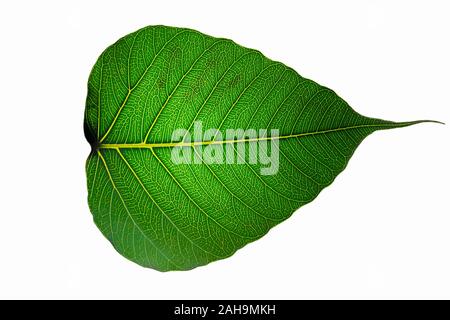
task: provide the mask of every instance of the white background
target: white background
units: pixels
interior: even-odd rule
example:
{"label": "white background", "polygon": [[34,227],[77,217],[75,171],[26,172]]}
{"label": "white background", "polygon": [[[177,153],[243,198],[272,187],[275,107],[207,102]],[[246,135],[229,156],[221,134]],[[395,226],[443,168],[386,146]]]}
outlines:
{"label": "white background", "polygon": [[312,203],[302,208],[289,220],[276,227],[264,238],[245,247],[230,258],[187,272],[162,273],[140,267],[121,257],[95,227],[88,208],[84,164],[90,149],[81,132],[88,74],[101,51],[120,37],[146,25],[160,24],[190,27],[211,35],[230,38],[245,46],[259,49],[270,58],[284,62],[303,75],[332,88],[362,114],[392,120],[436,119],[450,124],[449,92],[450,88],[450,6],[448,1],[222,1],[32,1],[3,1],[0,5],[0,86],[1,90],[0,115],[0,298],[147,298],[151,299],[280,298],[450,298],[449,126],[427,124],[372,134],[358,149],[345,172]]}

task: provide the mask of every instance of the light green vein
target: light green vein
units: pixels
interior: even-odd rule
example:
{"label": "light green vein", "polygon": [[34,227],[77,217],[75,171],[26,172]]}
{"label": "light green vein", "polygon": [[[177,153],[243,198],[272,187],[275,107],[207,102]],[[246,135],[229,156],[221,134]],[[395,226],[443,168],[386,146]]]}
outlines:
{"label": "light green vein", "polygon": [[142,75],[133,87],[129,88],[126,96],[108,129],[104,135],[100,140],[100,143],[102,143],[110,133],[116,122],[123,109],[128,101],[129,98],[134,89],[138,86],[145,76],[150,68],[152,67],[155,61],[160,54],[171,41],[181,34],[189,30],[184,30],[176,34],[164,44],[161,48],[153,58],[151,62],[144,71]]}
{"label": "light green vein", "polygon": [[217,41],[216,41],[203,51],[200,56],[196,58],[189,68],[183,75],[180,79],[175,87],[167,98],[166,100],[159,110],[150,127],[148,130],[146,135],[144,139],[144,143],[146,143],[153,128],[162,112],[168,104],[173,96],[176,92],[182,82],[186,77],[192,70],[193,68],[197,63],[204,55],[207,52],[218,43],[225,41],[226,40],[219,40]]}
{"label": "light green vein", "polygon": [[104,166],[110,181],[114,189],[118,195],[130,219],[136,227],[141,233],[158,252],[171,263],[178,268],[180,269],[182,268],[178,265],[170,258],[161,251],[158,246],[154,243],[152,239],[150,239],[137,223],[132,216],[126,204],[113,179],[106,161],[102,155],[100,151],[97,152],[97,153],[101,160]]}
{"label": "light green vein", "polygon": [[208,254],[213,256],[217,258],[222,258],[213,253],[208,251],[201,247],[197,244],[182,231],[173,221],[170,217],[161,207],[153,197],[147,189],[140,178],[137,174],[123,155],[119,149],[116,149],[120,157],[124,162],[131,172],[142,188],[143,190],[158,209],[163,215],[181,235],[187,239],[191,244]]}
{"label": "light green vein", "polygon": [[151,143],[129,143],[122,144],[118,143],[114,144],[101,144],[97,147],[100,149],[140,149],[163,148],[186,147],[190,147],[212,145],[230,144],[241,143],[255,142],[267,140],[281,140],[294,138],[298,138],[317,135],[350,130],[361,128],[373,128],[384,129],[404,127],[420,123],[432,122],[433,123],[441,123],[441,122],[430,120],[419,120],[420,121],[378,124],[365,124],[317,131],[302,133],[277,136],[238,139],[230,140],[201,141],[187,142],[173,142]]}
{"label": "light green vein", "polygon": [[218,226],[226,231],[243,238],[251,239],[255,239],[254,237],[250,237],[243,235],[237,233],[227,228],[221,224],[204,210],[204,209],[197,204],[197,203],[189,194],[179,182],[176,178],[156,154],[153,149],[150,149],[153,155],[164,169],[170,176],[171,178],[183,192],[190,201],[208,218],[212,220]]}

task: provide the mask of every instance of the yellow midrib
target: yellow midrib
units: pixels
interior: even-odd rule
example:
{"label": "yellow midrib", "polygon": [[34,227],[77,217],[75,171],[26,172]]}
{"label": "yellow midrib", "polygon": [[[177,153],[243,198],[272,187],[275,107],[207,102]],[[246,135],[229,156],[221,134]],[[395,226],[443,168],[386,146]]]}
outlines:
{"label": "yellow midrib", "polygon": [[153,143],[145,143],[113,144],[101,144],[97,147],[100,149],[134,149],[157,148],[187,147],[191,147],[203,145],[232,144],[237,143],[252,142],[272,140],[279,140],[300,137],[322,134],[354,129],[375,127],[384,128],[394,128],[411,124],[407,122],[405,123],[370,124],[360,125],[338,128],[312,132],[295,134],[273,137],[268,137],[250,138],[230,140],[210,141],[179,142]]}

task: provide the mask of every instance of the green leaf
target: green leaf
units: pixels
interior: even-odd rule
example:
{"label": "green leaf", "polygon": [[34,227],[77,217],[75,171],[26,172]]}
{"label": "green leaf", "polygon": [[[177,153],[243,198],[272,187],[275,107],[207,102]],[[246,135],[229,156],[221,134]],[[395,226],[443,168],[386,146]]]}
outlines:
{"label": "green leaf", "polygon": [[[230,40],[214,38],[193,30],[161,26],[149,26],[122,38],[103,52],[95,65],[89,78],[85,117],[85,134],[93,149],[87,161],[88,201],[95,223],[120,254],[141,265],[159,270],[186,270],[228,257],[241,247],[263,236],[274,226],[286,219],[301,206],[311,201],[343,171],[355,149],[363,139],[376,130],[408,126],[417,122],[396,123],[361,116],[331,90],[301,76],[284,64],[270,60],[257,51],[240,46]],[[277,129],[279,134],[270,131],[266,134],[219,137],[228,129]],[[189,141],[201,124],[203,130],[218,129],[208,137],[198,135]],[[189,156],[190,163],[176,164],[173,156],[177,153]],[[274,156],[270,161],[255,149],[262,150],[266,141],[268,155]],[[173,139],[173,132],[183,128],[190,132]],[[220,154],[232,157],[232,161],[220,163]],[[259,157],[256,162],[251,160],[251,156]],[[267,173],[270,164],[273,170]]]}

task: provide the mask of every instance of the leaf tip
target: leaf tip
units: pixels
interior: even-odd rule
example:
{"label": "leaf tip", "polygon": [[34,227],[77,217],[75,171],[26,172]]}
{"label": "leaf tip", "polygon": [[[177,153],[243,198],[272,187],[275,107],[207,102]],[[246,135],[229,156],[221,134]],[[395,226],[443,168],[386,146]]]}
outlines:
{"label": "leaf tip", "polygon": [[396,124],[399,126],[404,127],[413,125],[423,123],[434,123],[438,124],[445,125],[445,123],[440,121],[434,120],[430,120],[426,119],[428,120],[420,120],[405,122],[400,122]]}

